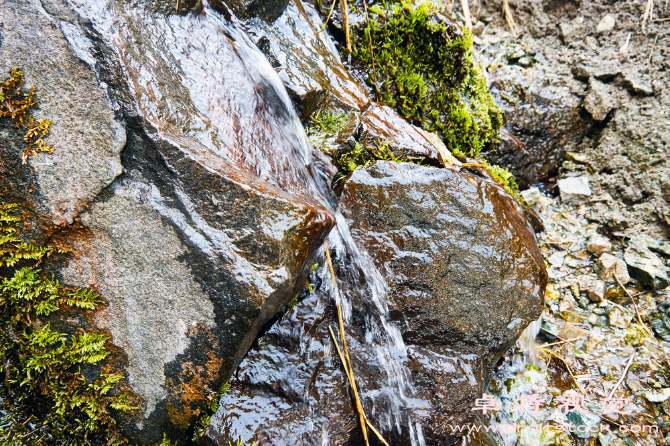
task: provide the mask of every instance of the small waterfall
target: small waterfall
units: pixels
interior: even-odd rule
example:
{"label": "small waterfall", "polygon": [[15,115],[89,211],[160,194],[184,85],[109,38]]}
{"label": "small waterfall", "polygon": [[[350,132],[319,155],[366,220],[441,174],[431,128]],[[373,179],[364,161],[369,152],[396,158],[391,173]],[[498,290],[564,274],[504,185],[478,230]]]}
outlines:
{"label": "small waterfall", "polygon": [[541,361],[537,353],[536,344],[535,340],[540,330],[542,319],[542,315],[535,321],[531,322],[521,334],[517,342],[518,345],[522,352],[524,360],[529,364],[531,364],[536,367],[540,367]]}
{"label": "small waterfall", "polygon": [[[338,259],[347,261],[353,267],[343,269],[344,276],[337,279],[358,284],[362,278],[366,286],[365,295],[373,304],[370,311],[365,317],[365,349],[372,352],[386,380],[378,389],[360,389],[364,407],[367,398],[372,402],[373,408],[365,407],[368,412],[380,425],[376,427],[383,432],[390,432],[395,429],[398,435],[403,434],[402,426],[407,425],[412,446],[425,446],[421,425],[412,419],[413,409],[426,409],[427,402],[413,398],[414,392],[412,377],[407,365],[408,361],[407,352],[400,330],[394,325],[388,322],[388,288],[385,280],[366,252],[359,248],[351,235],[347,221],[341,213],[337,211],[336,218],[337,225],[329,237],[329,243],[334,249]],[[352,303],[346,299],[346,293],[338,294],[334,297],[341,300],[345,329],[352,324]],[[329,277],[323,277],[324,284],[328,284],[330,293],[334,293]],[[329,271],[324,268],[324,275],[330,275]],[[387,409],[380,413],[380,408]]]}

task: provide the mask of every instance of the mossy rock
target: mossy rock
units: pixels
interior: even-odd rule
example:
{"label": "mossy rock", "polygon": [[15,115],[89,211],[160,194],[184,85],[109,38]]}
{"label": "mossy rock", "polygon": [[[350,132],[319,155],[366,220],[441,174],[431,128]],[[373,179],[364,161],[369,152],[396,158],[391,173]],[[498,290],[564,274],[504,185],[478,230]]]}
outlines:
{"label": "mossy rock", "polygon": [[377,5],[370,8],[369,26],[354,28],[353,55],[364,64],[370,82],[378,92],[380,100],[396,109],[404,118],[427,131],[437,133],[452,152],[457,151],[475,158],[486,144],[495,140],[502,123],[502,113],[495,104],[488,90],[486,80],[473,60],[472,51],[472,35],[469,30],[460,28],[456,23],[427,2],[416,6],[407,1],[383,6]]}

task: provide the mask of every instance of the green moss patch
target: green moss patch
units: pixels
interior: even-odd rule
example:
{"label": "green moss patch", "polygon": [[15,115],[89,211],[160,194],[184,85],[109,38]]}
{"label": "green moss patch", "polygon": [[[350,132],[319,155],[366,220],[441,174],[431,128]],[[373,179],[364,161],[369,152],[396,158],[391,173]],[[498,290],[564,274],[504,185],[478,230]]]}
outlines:
{"label": "green moss patch", "polygon": [[90,290],[63,287],[52,277],[45,276],[37,267],[54,249],[34,246],[16,238],[22,220],[15,215],[18,206],[10,204],[0,204],[0,355],[2,359],[0,364],[0,436],[10,445],[53,444],[121,444],[126,441],[115,429],[116,422],[112,417],[113,410],[127,412],[136,408],[129,404],[127,394],[113,391],[124,376],[110,373],[106,368],[99,369],[96,377],[84,376],[82,367],[100,364],[110,353],[105,347],[110,338],[102,334],[81,332],[71,336],[52,329],[50,324],[44,322],[51,315],[67,308],[93,310],[102,301]]}
{"label": "green moss patch", "polygon": [[[127,393],[123,393],[122,375],[112,373],[110,365],[104,365],[105,360],[111,353],[107,348],[110,338],[102,333],[92,333],[81,330],[77,333],[63,333],[52,328],[53,315],[65,310],[87,311],[95,309],[102,301],[93,291],[85,289],[64,287],[54,278],[43,273],[39,266],[54,252],[65,254],[69,250],[33,245],[19,237],[20,227],[26,223],[17,215],[19,205],[0,203],[0,436],[2,445],[118,445],[128,443],[117,429],[113,411],[126,412],[134,410]],[[27,145],[23,153],[24,160],[37,150],[48,152],[54,150],[43,141],[49,130],[49,120],[34,120],[28,111],[36,102],[34,88],[22,95],[23,73],[17,69],[12,71],[11,77],[0,85],[0,118],[11,118],[18,129],[27,128],[24,138]]]}
{"label": "green moss patch", "polygon": [[[400,3],[377,5],[370,8],[370,24],[355,31],[353,55],[365,65],[370,83],[376,77],[380,100],[395,109],[408,121],[428,131],[437,133],[452,152],[457,150],[475,159],[485,145],[495,140],[502,123],[502,113],[494,103],[486,84],[486,80],[473,60],[472,51],[472,34],[466,29],[462,30],[458,25],[428,3],[417,5],[404,1]],[[370,50],[370,36],[372,43],[372,54]]]}
{"label": "green moss patch", "polygon": [[383,160],[399,162],[409,162],[404,158],[396,157],[393,153],[388,142],[384,141],[375,141],[371,145],[356,143],[353,150],[344,153],[340,156],[335,158],[334,162],[341,174],[345,176],[352,172],[358,167],[367,167],[377,160]]}

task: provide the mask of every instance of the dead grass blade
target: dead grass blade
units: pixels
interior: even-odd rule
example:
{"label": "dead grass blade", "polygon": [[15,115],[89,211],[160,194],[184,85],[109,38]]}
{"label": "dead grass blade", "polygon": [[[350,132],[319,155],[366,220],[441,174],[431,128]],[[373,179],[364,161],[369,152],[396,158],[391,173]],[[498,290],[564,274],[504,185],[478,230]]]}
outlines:
{"label": "dead grass blade", "polygon": [[463,14],[465,18],[466,25],[470,31],[472,28],[472,24],[470,12],[468,2],[468,0],[461,0],[462,7],[463,11]]}
{"label": "dead grass blade", "polygon": [[330,255],[328,241],[324,243],[327,259],[335,293],[339,327],[341,340],[343,345],[344,355],[340,349],[331,326],[328,327],[334,342],[354,394],[356,406],[359,415],[359,419],[366,445],[370,446],[367,431],[367,426],[370,426],[381,442],[388,446],[388,445],[377,430],[372,427],[364,412],[357,389],[356,383],[345,337],[341,307],[339,300],[339,292],[335,278],[335,274]]}
{"label": "dead grass blade", "polygon": [[652,331],[646,326],[642,320],[637,306],[634,298],[629,292],[623,285],[615,273],[614,276],[616,280],[619,285],[624,291],[632,301],[634,306],[635,312],[637,316],[639,322],[649,334],[653,337],[654,337],[654,335]]}
{"label": "dead grass blade", "polygon": [[512,32],[515,37],[519,36],[518,35],[518,30],[513,17],[509,4],[508,0],[503,0],[503,13],[504,15],[511,32]]}
{"label": "dead grass blade", "polygon": [[632,364],[634,360],[635,356],[635,354],[633,354],[628,361],[626,366],[620,378],[612,389],[607,398],[608,399],[610,399],[614,394],[623,381],[626,375],[628,370]]}

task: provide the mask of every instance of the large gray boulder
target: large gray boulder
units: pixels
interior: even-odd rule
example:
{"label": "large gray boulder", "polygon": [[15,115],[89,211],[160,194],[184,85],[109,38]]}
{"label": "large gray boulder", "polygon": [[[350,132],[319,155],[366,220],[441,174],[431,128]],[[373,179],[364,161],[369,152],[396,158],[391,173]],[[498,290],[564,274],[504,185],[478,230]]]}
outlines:
{"label": "large gray boulder", "polygon": [[246,35],[214,10],[181,16],[155,9],[151,3],[76,1],[45,0],[41,3],[12,0],[0,4],[0,19],[3,23],[0,64],[3,72],[18,66],[24,70],[27,88],[36,87],[40,102],[34,116],[52,120],[52,130],[46,141],[55,146],[54,154],[38,154],[21,166],[22,133],[9,121],[1,124],[8,143],[1,148],[0,201],[17,202],[29,213],[35,236],[74,249],[64,269],[56,271],[64,284],[94,288],[107,304],[90,318],[65,318],[62,323],[109,334],[117,357],[125,359],[108,365],[124,375],[132,403],[140,407],[131,414],[117,414],[124,433],[134,442],[157,443],[165,434],[179,439],[202,414],[204,406],[234,371],[264,323],[303,288],[313,255],[334,223],[329,206],[310,173],[310,153],[305,133],[278,75]]}
{"label": "large gray boulder", "polygon": [[[405,163],[378,161],[370,167],[356,169],[343,188],[340,205],[359,255],[341,258],[335,249],[335,269],[345,301],[350,303],[352,313],[346,328],[353,366],[365,411],[391,444],[410,444],[410,436],[420,428],[427,444],[452,444],[457,438],[448,425],[472,423],[474,402],[488,386],[492,367],[514,343],[528,323],[540,316],[547,274],[532,231],[510,196],[496,183],[450,169],[441,169]],[[220,446],[235,438],[264,445],[321,444],[323,437],[338,443],[362,441],[352,406],[342,393],[348,386],[328,334],[328,324],[337,327],[328,281],[269,329],[244,360],[207,433]],[[388,307],[384,322],[396,328],[408,349],[385,358],[377,338],[374,295],[387,286]],[[411,376],[395,376],[410,382],[403,395],[386,393],[389,367],[408,370]],[[383,285],[376,282],[364,260],[368,258],[382,275]],[[328,272],[311,278],[314,284],[330,280]]]}

